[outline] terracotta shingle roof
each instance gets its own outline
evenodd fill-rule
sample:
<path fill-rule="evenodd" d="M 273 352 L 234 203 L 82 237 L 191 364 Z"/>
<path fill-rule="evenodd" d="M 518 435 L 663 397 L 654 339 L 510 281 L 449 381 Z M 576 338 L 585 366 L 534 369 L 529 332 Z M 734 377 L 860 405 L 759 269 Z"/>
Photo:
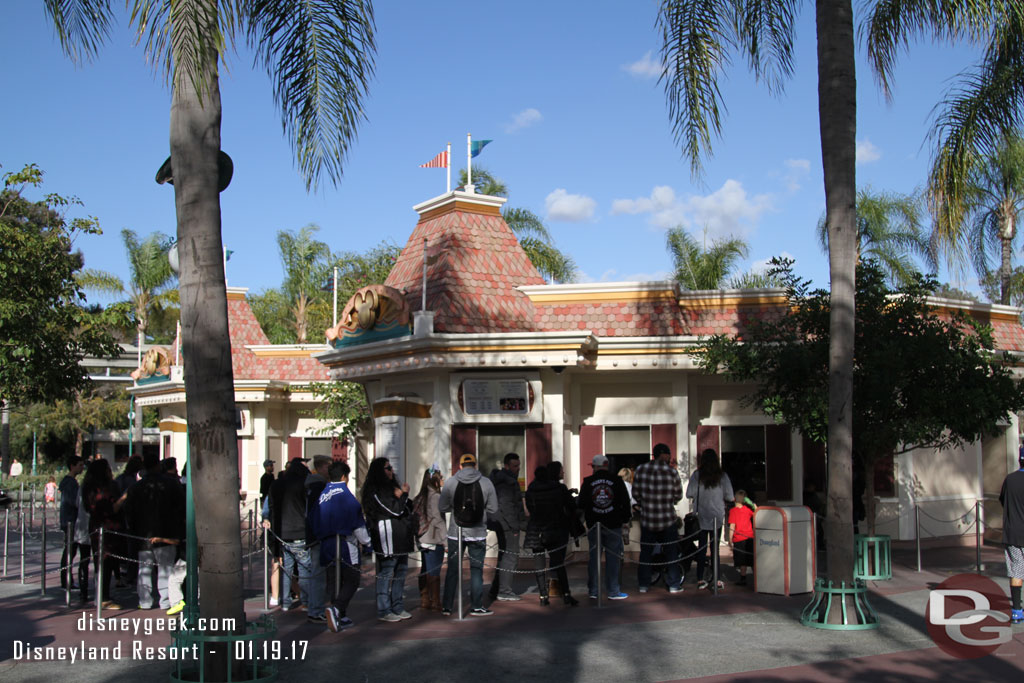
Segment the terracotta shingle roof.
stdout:
<path fill-rule="evenodd" d="M 243 290 L 235 289 L 228 292 L 228 319 L 231 342 L 232 367 L 235 380 L 269 380 L 300 381 L 307 380 L 326 381 L 329 377 L 326 367 L 295 347 L 282 349 L 271 347 L 269 340 L 256 319 Z M 249 346 L 265 346 L 269 348 L 257 355 Z"/>

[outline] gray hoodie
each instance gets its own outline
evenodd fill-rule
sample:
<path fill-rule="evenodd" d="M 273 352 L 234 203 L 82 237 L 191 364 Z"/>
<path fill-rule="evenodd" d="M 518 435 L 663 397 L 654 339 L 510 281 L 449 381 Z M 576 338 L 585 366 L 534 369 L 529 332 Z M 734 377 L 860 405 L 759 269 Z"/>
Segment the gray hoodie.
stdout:
<path fill-rule="evenodd" d="M 441 513 L 447 513 L 452 511 L 455 490 L 460 482 L 470 484 L 479 479 L 485 506 L 485 514 L 479 525 L 472 527 L 463 527 L 463 538 L 486 538 L 487 533 L 486 526 L 487 521 L 496 517 L 498 510 L 498 502 L 494 487 L 490 480 L 482 475 L 476 467 L 466 467 L 461 469 L 454 475 L 446 480 L 442 489 L 438 505 Z M 455 522 L 454 515 L 451 515 L 448 527 L 448 538 L 458 538 L 458 527 Z"/>

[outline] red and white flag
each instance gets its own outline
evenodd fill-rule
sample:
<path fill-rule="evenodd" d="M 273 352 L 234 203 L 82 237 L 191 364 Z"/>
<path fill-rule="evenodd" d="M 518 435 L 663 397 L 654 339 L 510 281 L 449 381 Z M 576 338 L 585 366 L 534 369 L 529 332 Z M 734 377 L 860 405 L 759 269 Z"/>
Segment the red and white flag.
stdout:
<path fill-rule="evenodd" d="M 422 168 L 449 168 L 449 155 L 448 151 L 442 151 L 429 161 L 426 163 L 419 166 Z"/>

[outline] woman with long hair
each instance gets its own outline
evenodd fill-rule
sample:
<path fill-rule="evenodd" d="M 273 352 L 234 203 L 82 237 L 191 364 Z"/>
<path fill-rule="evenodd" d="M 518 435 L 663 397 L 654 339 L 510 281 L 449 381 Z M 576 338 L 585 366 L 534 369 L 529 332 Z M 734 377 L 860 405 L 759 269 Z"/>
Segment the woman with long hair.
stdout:
<path fill-rule="evenodd" d="M 404 608 L 404 586 L 409 554 L 413 552 L 415 531 L 411 526 L 412 508 L 409 498 L 409 487 L 407 483 L 399 484 L 388 458 L 380 457 L 371 461 L 362 491 L 361 502 L 376 559 L 376 596 L 378 620 L 392 623 L 412 617 Z"/>
<path fill-rule="evenodd" d="M 734 491 L 728 474 L 722 471 L 717 453 L 712 449 L 706 449 L 701 453 L 699 466 L 690 477 L 685 496 L 694 500 L 693 509 L 698 515 L 699 531 L 697 538 L 698 547 L 696 560 L 697 570 L 698 588 L 708 588 L 711 582 L 717 582 L 717 588 L 723 588 L 724 584 L 717 575 L 708 580 L 704 575 L 708 550 L 717 553 L 721 532 L 725 521 L 726 501 L 730 503 L 734 500 Z"/>
<path fill-rule="evenodd" d="M 565 564 L 565 558 L 576 507 L 574 498 L 562 481 L 564 474 L 561 462 L 552 461 L 545 467 L 536 468 L 534 479 L 526 491 L 526 505 L 530 514 L 526 537 L 527 545 L 537 558 L 535 574 L 540 595 L 540 604 L 549 606 L 549 594 L 545 554 L 549 559 L 549 564 L 556 573 L 565 604 L 575 607 L 579 602 L 571 596 Z"/>
<path fill-rule="evenodd" d="M 89 462 L 85 474 L 81 488 L 82 503 L 89 515 L 89 533 L 98 591 L 97 600 L 101 600 L 101 607 L 105 609 L 122 609 L 119 605 L 111 599 L 111 581 L 115 568 L 111 555 L 116 554 L 121 546 L 120 537 L 106 532 L 111 531 L 120 531 L 122 527 L 120 515 L 115 511 L 114 505 L 120 494 L 107 459 L 100 458 Z M 103 546 L 103 572 L 99 570 L 100 558 L 99 535 L 101 527 L 104 531 Z"/>
<path fill-rule="evenodd" d="M 421 551 L 421 564 L 420 583 L 421 605 L 422 609 L 441 610 L 440 583 L 440 574 L 447 541 L 446 537 L 447 531 L 445 516 L 439 509 L 440 493 L 444 478 L 435 465 L 425 471 L 421 481 L 421 486 L 412 506 L 418 514 L 421 533 L 418 537 Z"/>

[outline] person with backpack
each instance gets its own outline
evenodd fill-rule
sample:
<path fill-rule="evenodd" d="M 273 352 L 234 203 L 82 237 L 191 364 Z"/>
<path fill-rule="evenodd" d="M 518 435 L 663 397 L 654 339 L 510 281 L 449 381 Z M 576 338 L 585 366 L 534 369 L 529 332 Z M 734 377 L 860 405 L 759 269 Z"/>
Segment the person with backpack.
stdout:
<path fill-rule="evenodd" d="M 504 456 L 502 469 L 493 469 L 490 479 L 495 488 L 499 507 L 498 516 L 488 521 L 488 528 L 496 533 L 499 550 L 499 560 L 490 591 L 491 601 L 517 601 L 521 599 L 514 588 L 520 545 L 520 532 L 525 526 L 527 519 L 524 503 L 524 496 L 519 484 L 520 458 L 517 453 L 511 452 Z"/>
<path fill-rule="evenodd" d="M 428 610 L 441 610 L 440 583 L 440 574 L 443 561 L 446 539 L 446 530 L 445 516 L 438 509 L 443 478 L 436 464 L 424 472 L 420 489 L 414 501 L 413 508 L 416 517 L 419 521 L 419 528 L 417 534 L 421 550 L 421 567 L 420 580 L 421 608 Z"/>
<path fill-rule="evenodd" d="M 459 531 L 462 531 L 462 545 L 469 551 L 471 574 L 471 616 L 488 616 L 494 613 L 483 605 L 483 569 L 487 536 L 486 521 L 498 513 L 498 503 L 493 484 L 478 471 L 476 457 L 471 454 L 463 454 L 460 459 L 460 470 L 445 482 L 439 498 L 438 508 L 441 513 L 452 513 L 448 528 L 448 567 L 445 579 L 442 609 L 442 615 L 451 616 L 461 565 L 461 556 L 459 550 Z"/>
<path fill-rule="evenodd" d="M 371 462 L 362 491 L 362 505 L 376 560 L 376 597 L 378 620 L 386 622 L 396 622 L 411 618 L 411 614 L 404 609 L 404 585 L 409 556 L 415 550 L 412 507 L 409 497 L 409 483 L 399 483 L 389 460 L 384 457 L 377 457 Z"/>

